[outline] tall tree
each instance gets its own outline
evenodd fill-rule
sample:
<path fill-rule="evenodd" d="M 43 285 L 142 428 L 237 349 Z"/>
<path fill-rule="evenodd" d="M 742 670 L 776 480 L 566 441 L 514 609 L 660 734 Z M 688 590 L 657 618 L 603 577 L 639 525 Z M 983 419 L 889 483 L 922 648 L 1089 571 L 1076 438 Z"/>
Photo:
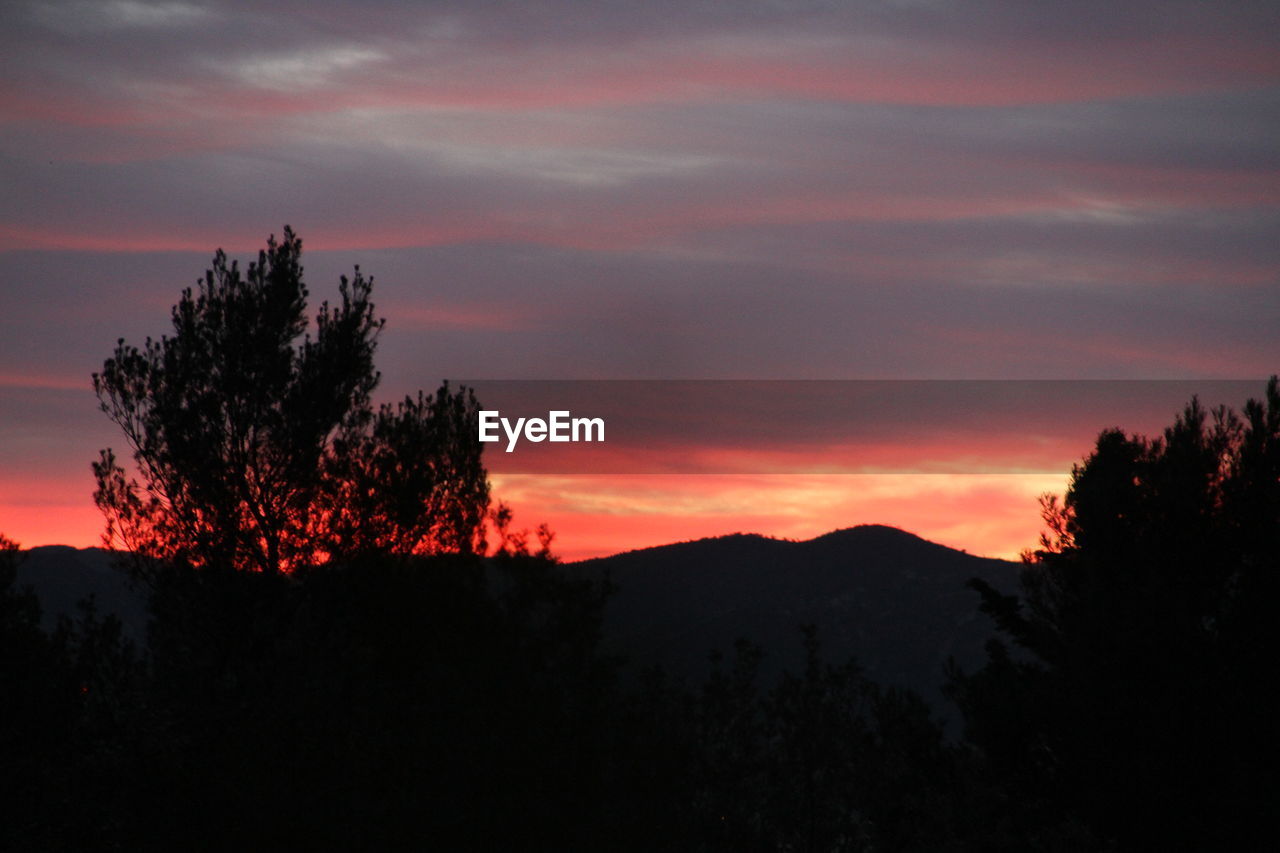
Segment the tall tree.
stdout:
<path fill-rule="evenodd" d="M 444 385 L 437 394 L 374 410 L 369 399 L 379 380 L 373 357 L 383 320 L 376 319 L 370 299 L 373 281 L 356 270 L 352 279 L 341 277 L 337 304 L 323 303 L 309 329 L 300 240 L 287 226 L 279 243 L 272 237 L 245 274 L 219 250 L 196 289 L 186 289 L 172 312 L 173 333 L 138 348 L 123 341 L 92 380 L 103 410 L 123 429 L 137 472 L 127 472 L 109 448 L 94 465 L 97 503 L 107 518 L 106 543 L 138 554 L 142 566 L 176 562 L 285 573 L 333 556 L 374 549 L 400 553 L 471 550 L 488 508 L 489 490 L 478 443 L 461 439 L 475 433 L 476 404 L 472 393 Z"/>
<path fill-rule="evenodd" d="M 1225 407 L 1207 413 L 1195 399 L 1158 439 L 1105 430 L 1085 463 L 1075 466 L 1064 500 L 1045 499 L 1046 533 L 1022 569 L 1022 596 L 1003 596 L 984 583 L 974 582 L 1001 631 L 1031 655 L 1013 656 L 997 643 L 986 669 L 955 683 L 973 737 L 1012 786 L 1075 810 L 1104 838 L 1116 839 L 1126 849 L 1218 846 L 1236 832 L 1244 839 L 1254 820 L 1280 803 L 1275 766 L 1276 672 L 1272 656 L 1280 641 L 1275 610 L 1280 580 L 1280 389 L 1273 377 L 1263 399 L 1247 403 L 1243 418 Z"/>

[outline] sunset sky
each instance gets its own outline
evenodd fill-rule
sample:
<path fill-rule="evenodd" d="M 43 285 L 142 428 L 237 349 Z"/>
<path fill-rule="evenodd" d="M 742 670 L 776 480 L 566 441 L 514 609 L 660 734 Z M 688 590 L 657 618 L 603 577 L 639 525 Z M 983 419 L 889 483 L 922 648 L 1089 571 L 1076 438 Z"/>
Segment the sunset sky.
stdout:
<path fill-rule="evenodd" d="M 888 523 L 969 551 L 1010 557 L 1037 540 L 1037 494 L 1057 490 L 1102 427 L 1157 430 L 1203 381 L 1206 402 L 1240 405 L 1245 397 L 1211 380 L 1250 380 L 1254 395 L 1280 366 L 1280 10 L 1273 2 L 640 2 L 18 2 L 0 7 L 0 531 L 25 544 L 97 545 L 101 527 L 89 465 L 101 448 L 125 443 L 97 406 L 88 381 L 121 336 L 135 343 L 167 332 L 170 306 L 205 270 L 215 247 L 246 260 L 287 222 L 302 236 L 308 285 L 318 303 L 356 263 L 376 280 L 383 401 L 450 380 L 491 380 L 1191 380 L 1150 397 L 1148 385 L 1081 384 L 1004 409 L 993 438 L 974 403 L 896 414 L 875 429 L 811 413 L 822 429 L 787 431 L 811 415 L 805 408 L 766 407 L 716 430 L 668 434 L 661 457 L 531 472 L 491 458 L 495 489 L 525 525 L 549 521 L 567 558 L 740 530 L 800 538 L 859 523 Z"/>

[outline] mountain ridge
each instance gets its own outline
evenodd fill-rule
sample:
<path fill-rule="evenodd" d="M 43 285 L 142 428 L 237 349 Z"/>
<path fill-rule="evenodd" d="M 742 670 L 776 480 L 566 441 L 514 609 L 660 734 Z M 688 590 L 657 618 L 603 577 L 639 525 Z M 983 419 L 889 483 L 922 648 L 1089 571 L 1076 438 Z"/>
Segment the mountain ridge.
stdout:
<path fill-rule="evenodd" d="M 582 577 L 608 579 L 617 588 L 606 605 L 604 631 L 607 646 L 641 666 L 654 665 L 696 684 L 710 670 L 710 651 L 730 652 L 739 637 L 749 639 L 764 649 L 761 678 L 767 683 L 785 669 L 796 670 L 802 663 L 801 625 L 814 625 L 827 659 L 833 663 L 856 657 L 869 677 L 885 685 L 915 689 L 945 718 L 953 718 L 942 691 L 944 665 L 951 658 L 969 670 L 981 664 L 994 626 L 979 609 L 979 597 L 965 585 L 975 576 L 1006 592 L 1015 589 L 1019 563 L 973 555 L 886 525 L 860 525 L 797 541 L 741 533 L 658 546 L 567 564 Z"/>
<path fill-rule="evenodd" d="M 977 576 L 1004 592 L 1016 589 L 1017 563 L 969 554 L 888 525 L 868 524 L 834 530 L 807 540 L 782 539 L 755 533 L 738 533 L 658 545 L 564 564 L 566 572 L 581 578 L 609 581 L 616 589 L 606 602 L 602 627 L 605 650 L 622 655 L 637 668 L 655 665 L 694 685 L 709 673 L 711 652 L 731 653 L 737 638 L 749 639 L 765 651 L 760 678 L 767 683 L 785 669 L 797 670 L 802 661 L 801 625 L 815 626 L 826 658 L 834 663 L 855 657 L 870 678 L 885 685 L 915 689 L 945 718 L 952 718 L 941 688 L 944 663 L 952 658 L 969 670 L 981 664 L 993 628 L 966 582 Z M 114 554 L 101 548 L 52 545 L 25 550 L 18 566 L 18 585 L 32 585 L 41 601 L 44 627 L 52 628 L 60 615 L 75 617 L 77 601 L 92 593 L 100 614 L 116 613 L 133 640 L 145 639 L 146 597 L 114 563 Z"/>

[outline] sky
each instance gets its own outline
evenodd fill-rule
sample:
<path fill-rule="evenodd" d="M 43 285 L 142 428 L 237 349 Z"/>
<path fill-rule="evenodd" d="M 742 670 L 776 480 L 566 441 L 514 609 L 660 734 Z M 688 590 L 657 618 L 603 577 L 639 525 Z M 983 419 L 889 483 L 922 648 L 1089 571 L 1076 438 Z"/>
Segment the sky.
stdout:
<path fill-rule="evenodd" d="M 356 264 L 375 278 L 384 400 L 450 380 L 1254 380 L 1280 371 L 1280 15 L 1274 3 L 1134 2 L 574 2 L 13 2 L 0 7 L 0 530 L 24 544 L 96 544 L 101 530 L 88 463 L 123 439 L 97 408 L 88 380 L 121 336 L 135 343 L 167 331 L 169 307 L 204 271 L 216 247 L 246 260 L 287 222 L 302 236 L 307 280 L 317 302 Z M 889 465 L 796 463 L 846 458 L 831 447 L 866 448 L 866 436 L 832 421 L 817 441 L 779 441 L 778 414 L 757 413 L 769 440 L 739 430 L 710 469 L 693 464 L 716 450 L 713 431 L 665 447 L 668 466 L 525 472 L 492 457 L 495 490 L 526 524 L 551 523 L 566 558 L 737 531 L 801 538 L 859 523 L 888 523 L 973 552 L 1010 557 L 1037 542 L 1037 494 L 1058 490 L 1102 427 L 1156 430 L 1179 410 L 1172 400 L 1153 408 L 1079 387 L 1089 405 L 1005 413 L 1005 442 L 980 441 L 939 414 L 924 437 L 909 414 L 875 438 Z"/>

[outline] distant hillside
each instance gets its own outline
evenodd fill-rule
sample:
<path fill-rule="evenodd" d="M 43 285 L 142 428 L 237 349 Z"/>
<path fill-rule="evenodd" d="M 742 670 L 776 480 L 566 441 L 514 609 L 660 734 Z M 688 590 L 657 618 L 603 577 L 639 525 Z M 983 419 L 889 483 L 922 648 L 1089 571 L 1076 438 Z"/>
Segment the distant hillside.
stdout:
<path fill-rule="evenodd" d="M 765 648 L 764 677 L 798 666 L 802 652 L 800 625 L 815 624 L 827 656 L 835 662 L 854 654 L 870 678 L 883 684 L 914 688 L 940 711 L 945 711 L 940 686 L 945 661 L 951 655 L 968 669 L 981 664 L 985 641 L 992 633 L 991 621 L 978 611 L 978 595 L 964 586 L 969 578 L 979 576 L 999 589 L 1013 591 L 1019 564 L 969 555 L 891 527 L 869 525 L 836 531 L 808 541 L 795 542 L 742 534 L 645 549 L 571 564 L 575 570 L 594 576 L 607 575 L 619 587 L 606 612 L 606 643 L 639 663 L 660 663 L 670 672 L 698 680 L 708 671 L 710 649 L 731 652 L 736 638 L 747 637 Z"/>
<path fill-rule="evenodd" d="M 836 531 L 808 541 L 795 542 L 742 534 L 656 547 L 570 564 L 570 570 L 589 577 L 608 576 L 619 588 L 606 608 L 605 645 L 640 665 L 659 663 L 671 673 L 696 682 L 707 674 L 711 649 L 731 653 L 736 638 L 750 638 L 767 652 L 762 674 L 766 680 L 801 663 L 801 624 L 816 624 L 826 654 L 833 662 L 856 656 L 870 678 L 881 683 L 913 688 L 949 717 L 940 688 L 943 664 L 950 655 L 970 670 L 980 664 L 992 625 L 977 609 L 978 596 L 964 586 L 969 577 L 981 577 L 1000 590 L 1013 591 L 1018 564 L 972 556 L 890 527 L 869 525 Z M 17 572 L 19 585 L 32 585 L 41 600 L 46 627 L 52 627 L 59 615 L 75 615 L 77 601 L 93 593 L 100 612 L 119 614 L 129 635 L 139 640 L 145 635 L 145 600 L 103 549 L 48 546 L 27 550 Z"/>
<path fill-rule="evenodd" d="M 121 618 L 126 635 L 139 642 L 145 634 L 146 617 L 145 596 L 133 588 L 127 575 L 114 567 L 112 553 L 100 548 L 77 549 L 69 546 L 54 545 L 39 547 L 24 551 L 17 570 L 17 585 L 32 587 L 40 599 L 43 627 L 52 629 L 61 615 L 76 618 L 78 601 L 93 595 L 99 615 L 114 614 Z"/>

